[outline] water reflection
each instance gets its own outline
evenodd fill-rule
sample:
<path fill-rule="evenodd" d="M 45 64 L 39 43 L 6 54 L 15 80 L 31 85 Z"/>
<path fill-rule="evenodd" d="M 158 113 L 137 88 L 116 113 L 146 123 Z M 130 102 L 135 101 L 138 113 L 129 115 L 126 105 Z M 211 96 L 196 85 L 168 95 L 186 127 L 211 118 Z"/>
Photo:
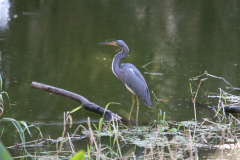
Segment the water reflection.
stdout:
<path fill-rule="evenodd" d="M 10 86 L 13 98 L 16 104 L 24 104 L 23 107 L 27 110 L 33 105 L 40 104 L 40 108 L 34 108 L 33 115 L 41 119 L 48 118 L 58 118 L 62 116 L 61 112 L 66 110 L 66 106 L 74 106 L 78 104 L 55 96 L 49 97 L 29 88 L 29 84 L 34 80 L 70 90 L 85 96 L 92 101 L 104 106 L 110 101 L 121 102 L 122 106 L 111 109 L 123 116 L 129 111 L 131 97 L 122 84 L 111 73 L 111 62 L 117 49 L 109 48 L 103 49 L 97 44 L 105 40 L 110 41 L 116 38 L 125 40 L 130 50 L 129 56 L 123 63 L 133 63 L 142 73 L 147 72 L 144 76 L 149 85 L 149 89 L 154 91 L 159 99 L 169 99 L 169 97 L 175 97 L 186 99 L 190 96 L 188 78 L 202 73 L 206 70 L 219 76 L 231 77 L 235 83 L 238 68 L 237 56 L 237 36 L 239 31 L 235 28 L 231 29 L 229 23 L 236 27 L 237 23 L 228 20 L 214 19 L 214 17 L 228 17 L 221 12 L 211 13 L 214 8 L 224 8 L 220 4 L 210 3 L 210 7 L 204 8 L 205 4 L 200 3 L 169 1 L 147 3 L 143 2 L 129 2 L 123 8 L 122 3 L 113 4 L 109 1 L 91 2 L 74 1 L 70 3 L 63 1 L 56 3 L 52 1 L 47 2 L 39 1 L 30 2 L 26 1 L 20 2 L 14 2 L 12 15 L 9 16 L 10 2 L 1 0 L 1 24 L 12 31 L 5 33 L 7 40 L 2 42 L 1 54 L 4 60 L 3 65 L 4 79 L 6 86 Z M 160 108 L 170 112 L 175 106 L 169 104 L 158 104 L 156 110 Z M 220 36 L 220 22 L 225 30 L 232 34 Z M 147 66 L 146 70 L 140 67 L 159 58 L 163 59 Z M 141 114 L 150 114 L 153 112 L 144 108 L 142 103 Z M 230 47 L 228 61 L 225 60 L 226 50 Z M 52 112 L 44 112 L 45 106 L 50 106 Z M 57 108 L 60 114 L 55 117 L 51 116 Z M 151 117 L 143 116 L 142 121 L 151 121 Z M 237 10 L 232 10 L 232 16 L 237 18 Z M 34 94 L 40 95 L 40 98 L 35 98 Z M 9 18 L 19 14 L 17 18 Z M 229 42 L 225 40 L 227 35 Z M 25 104 L 26 98 L 29 103 Z M 108 14 L 113 12 L 116 14 Z"/>
<path fill-rule="evenodd" d="M 9 0 L 0 0 L 0 31 L 8 28 L 8 23 L 10 20 L 10 14 L 9 16 L 10 12 L 9 14 L 10 10 L 10 4 Z"/>
<path fill-rule="evenodd" d="M 149 3 L 145 1 L 112 1 L 108 0 L 96 1 L 30 1 L 26 0 L 16 1 L 0 0 L 0 65 L 5 89 L 9 94 L 13 105 L 11 109 L 6 108 L 5 116 L 32 122 L 37 121 L 44 122 L 48 121 L 61 123 L 63 118 L 63 112 L 71 110 L 80 104 L 65 98 L 47 93 L 43 91 L 32 89 L 30 85 L 32 81 L 36 81 L 62 88 L 75 92 L 104 107 L 109 102 L 120 102 L 120 106 L 112 106 L 108 108 L 126 119 L 131 108 L 131 95 L 122 83 L 112 74 L 111 67 L 112 60 L 116 52 L 116 48 L 103 48 L 98 45 L 99 42 L 120 39 L 124 40 L 130 49 L 129 56 L 123 63 L 133 63 L 142 73 L 147 72 L 144 76 L 148 84 L 149 90 L 154 92 L 159 99 L 170 100 L 166 102 L 155 102 L 151 94 L 152 100 L 156 108 L 150 110 L 140 101 L 139 117 L 143 123 L 148 123 L 156 119 L 160 109 L 166 113 L 167 120 L 190 120 L 194 118 L 188 79 L 201 74 L 206 70 L 210 73 L 224 78 L 234 86 L 238 85 L 240 76 L 239 49 L 240 21 L 239 2 L 235 0 L 228 4 L 218 1 L 162 1 L 154 0 Z M 212 117 L 212 112 L 201 106 L 207 102 L 205 93 L 200 91 L 197 104 L 198 119 Z M 83 110 L 73 115 L 75 122 L 85 122 L 87 117 L 97 120 L 102 116 Z M 203 90 L 218 93 L 218 89 L 222 82 L 217 81 L 207 81 L 202 84 Z M 144 68 L 140 66 L 156 60 Z M 137 115 L 135 110 L 133 114 Z"/>
<path fill-rule="evenodd" d="M 239 66 L 237 60 L 238 40 L 237 36 L 239 31 L 237 28 L 238 22 L 234 22 L 227 19 L 217 19 L 213 17 L 228 17 L 227 13 L 217 11 L 225 8 L 222 4 L 210 2 L 210 6 L 204 8 L 205 4 L 200 2 L 196 3 L 188 2 L 182 3 L 175 1 L 168 1 L 147 3 L 143 2 L 128 2 L 126 6 L 121 3 L 113 4 L 109 1 L 92 2 L 74 1 L 70 3 L 63 1 L 56 3 L 52 1 L 47 2 L 39 1 L 30 2 L 26 1 L 20 2 L 14 2 L 12 15 L 9 16 L 10 2 L 1 0 L 0 24 L 12 32 L 5 32 L 7 40 L 2 43 L 4 50 L 1 48 L 3 63 L 4 80 L 9 83 L 11 91 L 17 95 L 12 94 L 17 104 L 26 101 L 20 98 L 28 97 L 29 104 L 24 104 L 26 111 L 31 105 L 40 104 L 42 109 L 49 105 L 53 111 L 60 105 L 59 112 L 65 110 L 61 98 L 47 97 L 43 92 L 37 103 L 28 84 L 33 80 L 68 89 L 83 95 L 103 106 L 110 101 L 122 102 L 122 107 L 113 108 L 113 111 L 122 113 L 123 117 L 128 110 L 131 100 L 123 85 L 112 75 L 110 67 L 116 50 L 111 48 L 102 49 L 97 43 L 105 40 L 122 39 L 129 45 L 130 53 L 126 61 L 135 65 L 143 73 L 147 71 L 139 67 L 161 57 L 163 62 L 157 61 L 146 67 L 148 73 L 143 75 L 149 84 L 149 89 L 154 91 L 159 99 L 167 99 L 171 96 L 184 98 L 189 97 L 189 85 L 188 78 L 202 73 L 206 70 L 215 75 L 226 77 L 231 77 L 236 85 Z M 47 117 L 53 113 L 35 112 L 40 119 Z M 169 106 L 159 104 L 157 109 L 169 110 Z M 237 18 L 238 11 L 234 8 L 230 17 Z M 150 114 L 148 110 L 141 108 L 143 114 Z M 69 106 L 74 105 L 66 100 L 64 105 Z M 18 18 L 9 18 L 19 14 Z M 150 121 L 146 115 L 144 121 Z M 221 35 L 221 28 L 225 31 Z M 224 57 L 228 53 L 228 60 Z M 35 95 L 40 93 L 36 90 Z M 63 116 L 59 113 L 58 117 Z M 43 98 L 45 103 L 41 102 Z M 113 12 L 116 14 L 108 14 Z"/>

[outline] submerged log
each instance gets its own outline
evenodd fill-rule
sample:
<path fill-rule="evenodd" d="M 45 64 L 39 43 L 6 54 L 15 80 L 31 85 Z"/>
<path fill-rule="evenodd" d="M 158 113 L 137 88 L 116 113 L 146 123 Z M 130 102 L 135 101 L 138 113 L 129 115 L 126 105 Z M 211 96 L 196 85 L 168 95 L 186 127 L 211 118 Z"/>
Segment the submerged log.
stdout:
<path fill-rule="evenodd" d="M 221 112 L 222 110 L 223 112 L 223 110 L 228 113 L 240 113 L 240 105 L 228 105 L 230 106 L 220 107 Z M 213 106 L 215 107 L 207 106 L 210 108 L 215 109 L 213 110 L 218 111 L 218 106 Z"/>
<path fill-rule="evenodd" d="M 225 112 L 232 113 L 240 113 L 240 106 L 239 105 L 237 106 L 230 106 L 224 107 Z"/>
<path fill-rule="evenodd" d="M 32 82 L 31 87 L 38 89 L 44 90 L 55 94 L 61 95 L 66 97 L 77 101 L 81 103 L 84 108 L 85 109 L 96 113 L 102 115 L 104 114 L 104 117 L 107 118 L 112 118 L 112 115 L 116 121 L 122 118 L 112 112 L 108 110 L 105 111 L 105 109 L 98 105 L 89 101 L 89 100 L 82 96 L 72 92 L 59 88 L 44 84 L 36 82 Z"/>

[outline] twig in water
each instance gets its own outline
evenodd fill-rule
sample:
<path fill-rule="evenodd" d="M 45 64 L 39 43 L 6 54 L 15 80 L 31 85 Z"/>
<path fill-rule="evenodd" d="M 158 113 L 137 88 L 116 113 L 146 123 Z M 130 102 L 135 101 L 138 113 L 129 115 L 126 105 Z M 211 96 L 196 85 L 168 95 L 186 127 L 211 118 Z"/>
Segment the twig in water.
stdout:
<path fill-rule="evenodd" d="M 144 72 L 144 74 L 159 75 L 164 75 L 161 73 L 149 72 Z"/>
<path fill-rule="evenodd" d="M 205 79 L 201 79 L 198 86 L 195 96 L 192 102 L 194 103 L 196 99 L 200 86 L 202 81 L 204 81 L 208 78 L 203 78 Z"/>
<path fill-rule="evenodd" d="M 162 62 L 162 57 L 159 57 L 154 60 L 140 67 L 144 68 L 148 65 L 155 62 L 159 59 L 161 59 L 161 64 Z"/>
<path fill-rule="evenodd" d="M 192 81 L 196 80 L 200 77 L 204 76 L 205 75 L 215 78 L 220 79 L 222 80 L 230 86 L 231 86 L 232 89 L 239 89 L 237 88 L 236 88 L 233 86 L 227 81 L 222 77 L 218 77 L 210 74 L 209 73 L 208 74 L 206 70 L 203 74 L 195 77 L 190 78 L 189 80 Z"/>
<path fill-rule="evenodd" d="M 122 155 L 120 146 L 118 141 L 118 121 L 116 121 L 116 124 L 117 126 L 115 126 L 114 120 L 112 116 L 113 127 L 116 140 L 117 144 L 117 149 L 118 147 L 120 157 L 122 158 Z"/>
<path fill-rule="evenodd" d="M 195 96 L 192 102 L 193 102 L 194 106 L 194 109 L 195 121 L 196 124 L 195 125 L 193 136 L 193 140 L 194 142 L 196 130 L 197 124 L 196 110 L 195 102 L 200 86 L 202 81 L 206 80 L 208 78 L 203 78 L 205 79 L 201 79 L 198 86 Z"/>
<path fill-rule="evenodd" d="M 169 101 L 167 100 L 158 99 L 153 91 L 152 92 L 153 96 L 154 95 L 156 102 L 162 101 L 163 102 Z"/>
<path fill-rule="evenodd" d="M 236 137 L 232 135 L 231 130 L 227 127 L 223 125 L 216 123 L 206 119 L 203 120 L 210 123 L 211 123 L 222 128 L 226 129 L 228 132 L 228 133 L 231 137 L 232 138 L 233 138 L 235 142 L 239 142 L 238 141 Z"/>
<path fill-rule="evenodd" d="M 219 99 L 218 108 L 220 108 L 220 103 L 222 107 L 223 105 L 222 110 L 223 108 L 223 114 L 221 122 L 225 117 L 225 114 L 223 102 L 221 101 L 222 95 L 221 97 L 222 93 L 222 89 L 220 88 L 219 87 L 220 92 Z M 215 116 L 217 116 L 218 112 L 217 113 Z"/>
<path fill-rule="evenodd" d="M 76 154 L 75 149 L 70 136 L 69 137 L 69 133 L 67 133 L 70 147 L 73 154 L 74 153 L 75 155 L 75 152 Z"/>
<path fill-rule="evenodd" d="M 232 114 L 229 113 L 229 117 L 230 117 L 234 119 L 240 124 L 240 121 L 234 117 Z M 230 119 L 230 118 L 229 119 Z"/>
<path fill-rule="evenodd" d="M 64 113 L 64 128 L 60 142 L 61 143 L 59 149 L 57 153 L 58 155 L 60 153 L 63 145 L 63 142 L 65 138 L 63 137 L 65 137 L 66 129 L 66 122 L 65 111 Z"/>
<path fill-rule="evenodd" d="M 50 139 L 41 138 L 43 139 L 39 139 L 28 142 L 25 142 L 25 146 L 27 146 L 29 144 L 39 144 L 49 140 Z M 21 144 L 17 144 L 12 146 L 6 147 L 9 148 L 14 148 L 19 147 L 23 147 L 24 144 L 23 143 L 19 143 Z"/>

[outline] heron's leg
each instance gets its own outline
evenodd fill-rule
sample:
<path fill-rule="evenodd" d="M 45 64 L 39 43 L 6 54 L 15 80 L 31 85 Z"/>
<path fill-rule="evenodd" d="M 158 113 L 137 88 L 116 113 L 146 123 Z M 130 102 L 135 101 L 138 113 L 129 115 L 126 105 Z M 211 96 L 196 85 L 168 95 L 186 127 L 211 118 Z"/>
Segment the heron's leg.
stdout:
<path fill-rule="evenodd" d="M 130 119 L 134 105 L 135 105 L 135 101 L 133 93 L 132 96 L 132 106 L 128 119 L 129 121 Z"/>
<path fill-rule="evenodd" d="M 137 109 L 136 120 L 136 124 L 138 121 L 138 117 L 139 105 L 138 97 L 136 95 L 137 103 Z"/>

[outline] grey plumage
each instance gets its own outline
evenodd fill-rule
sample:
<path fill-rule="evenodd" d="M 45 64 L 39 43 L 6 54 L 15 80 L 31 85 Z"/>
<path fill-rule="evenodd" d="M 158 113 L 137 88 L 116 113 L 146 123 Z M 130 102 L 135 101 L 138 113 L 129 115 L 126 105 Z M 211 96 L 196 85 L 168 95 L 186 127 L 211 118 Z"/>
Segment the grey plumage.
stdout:
<path fill-rule="evenodd" d="M 137 68 L 133 65 L 129 63 L 121 64 L 119 68 L 119 65 L 120 61 L 125 58 L 127 57 L 129 51 L 128 47 L 125 42 L 121 40 L 116 40 L 118 41 L 108 42 L 103 42 L 99 44 L 109 45 L 113 45 L 118 46 L 122 48 L 122 52 L 117 53 L 114 58 L 112 64 L 112 70 L 116 77 L 124 83 L 128 90 L 142 99 L 145 105 L 150 107 L 151 105 L 150 95 L 149 92 L 147 84 L 143 76 Z"/>

